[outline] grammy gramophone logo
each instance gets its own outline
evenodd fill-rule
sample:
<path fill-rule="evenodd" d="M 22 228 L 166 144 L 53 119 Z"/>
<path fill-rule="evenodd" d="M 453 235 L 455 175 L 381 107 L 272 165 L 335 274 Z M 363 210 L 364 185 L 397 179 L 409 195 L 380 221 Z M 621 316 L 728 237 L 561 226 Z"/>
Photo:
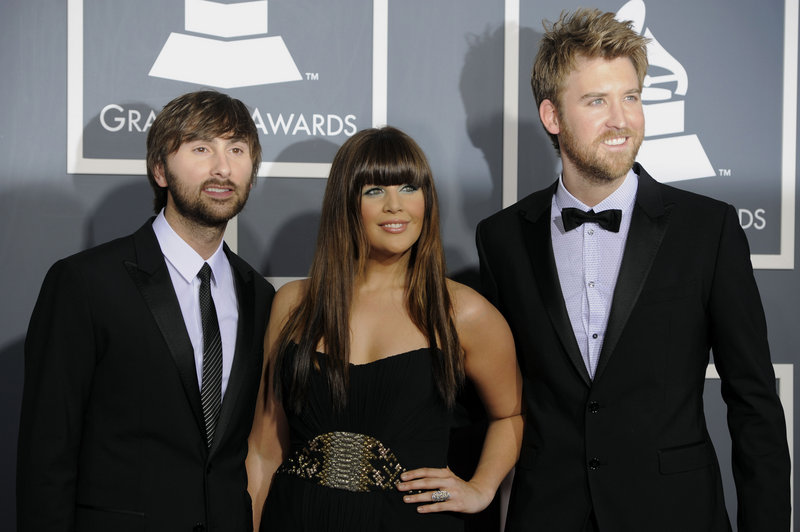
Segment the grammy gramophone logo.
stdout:
<path fill-rule="evenodd" d="M 268 36 L 268 0 L 261 0 L 225 4 L 208 0 L 185 0 L 185 31 L 190 33 L 171 33 L 149 72 L 151 76 L 226 89 L 301 80 L 301 75 L 281 36 Z"/>
<path fill-rule="evenodd" d="M 697 134 L 685 133 L 685 100 L 688 90 L 688 75 L 683 66 L 664 48 L 645 24 L 645 5 L 643 0 L 631 0 L 620 8 L 616 15 L 617 20 L 633 22 L 633 29 L 649 39 L 648 50 L 649 69 L 644 81 L 642 100 L 645 119 L 645 138 L 636 159 L 653 175 L 664 182 L 710 177 L 716 175 Z"/>

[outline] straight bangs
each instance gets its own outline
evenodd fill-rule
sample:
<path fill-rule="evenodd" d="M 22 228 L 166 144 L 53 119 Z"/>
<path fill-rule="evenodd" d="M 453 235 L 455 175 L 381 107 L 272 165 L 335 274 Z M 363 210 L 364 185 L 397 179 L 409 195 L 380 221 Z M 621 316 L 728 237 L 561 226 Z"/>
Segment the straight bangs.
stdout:
<path fill-rule="evenodd" d="M 431 181 L 431 177 L 428 163 L 424 155 L 416 145 L 410 143 L 409 139 L 384 133 L 376 136 L 372 141 L 372 145 L 365 155 L 356 165 L 352 182 L 355 190 L 360 191 L 365 185 L 394 186 L 407 184 L 420 188 L 427 188 Z"/>

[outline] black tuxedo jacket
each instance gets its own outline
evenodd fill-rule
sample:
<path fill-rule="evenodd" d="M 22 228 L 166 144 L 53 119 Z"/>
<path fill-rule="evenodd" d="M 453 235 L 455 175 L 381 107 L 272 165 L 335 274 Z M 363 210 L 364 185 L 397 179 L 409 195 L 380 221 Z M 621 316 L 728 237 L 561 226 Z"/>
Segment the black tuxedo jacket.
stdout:
<path fill-rule="evenodd" d="M 722 393 L 727 406 L 739 507 L 739 532 L 788 531 L 790 517 L 789 460 L 784 417 L 769 356 L 765 319 L 751 267 L 747 242 L 734 209 L 724 203 L 657 183 L 638 164 L 633 167 L 639 177 L 637 197 L 594 382 L 590 380 L 574 336 L 560 288 L 551 242 L 551 200 L 557 184 L 531 195 L 478 224 L 477 241 L 484 291 L 507 318 L 514 335 L 524 381 L 525 431 L 511 495 L 506 531 L 581 532 L 591 510 L 595 513 L 601 531 L 702 532 L 730 530 L 716 456 L 706 428 L 702 394 L 710 349 L 722 381 Z"/>
<path fill-rule="evenodd" d="M 17 481 L 18 530 L 23 531 L 125 532 L 130 531 L 252 531 L 252 519 L 244 462 L 262 368 L 264 332 L 274 289 L 263 277 L 225 246 L 235 281 L 239 310 L 235 355 L 212 447 L 207 449 L 193 350 L 162 253 L 150 220 L 134 234 L 85 251 L 56 263 L 46 276 L 31 319 L 25 345 L 25 379 L 19 437 Z"/>

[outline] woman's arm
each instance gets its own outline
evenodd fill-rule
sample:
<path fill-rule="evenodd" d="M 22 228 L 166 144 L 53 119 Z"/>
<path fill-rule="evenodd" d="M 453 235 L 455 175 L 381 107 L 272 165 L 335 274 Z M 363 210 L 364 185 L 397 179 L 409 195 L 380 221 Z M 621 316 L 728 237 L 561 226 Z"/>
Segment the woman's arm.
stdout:
<path fill-rule="evenodd" d="M 275 349 L 276 339 L 288 316 L 299 300 L 303 281 L 286 284 L 277 292 L 273 303 L 264 343 L 265 354 L 262 375 L 252 427 L 248 442 L 248 454 L 246 460 L 246 466 L 248 478 L 248 491 L 251 498 L 253 509 L 254 530 L 258 532 L 263 508 L 274 473 L 283 461 L 289 446 L 289 430 L 284 410 L 276 398 L 273 388 Z"/>
<path fill-rule="evenodd" d="M 522 381 L 516 358 L 514 343 L 509 327 L 499 312 L 479 294 L 465 286 L 449 281 L 450 290 L 453 297 L 455 320 L 460 343 L 465 352 L 465 368 L 467 376 L 475 385 L 489 417 L 489 423 L 479 462 L 472 478 L 466 482 L 454 475 L 449 469 L 422 468 L 404 473 L 398 487 L 401 491 L 425 490 L 418 494 L 404 496 L 407 503 L 427 503 L 432 501 L 434 491 L 446 491 L 449 497 L 446 501 L 419 505 L 418 511 L 422 513 L 445 511 L 473 513 L 483 510 L 492 501 L 498 487 L 518 458 L 522 437 L 521 395 Z"/>

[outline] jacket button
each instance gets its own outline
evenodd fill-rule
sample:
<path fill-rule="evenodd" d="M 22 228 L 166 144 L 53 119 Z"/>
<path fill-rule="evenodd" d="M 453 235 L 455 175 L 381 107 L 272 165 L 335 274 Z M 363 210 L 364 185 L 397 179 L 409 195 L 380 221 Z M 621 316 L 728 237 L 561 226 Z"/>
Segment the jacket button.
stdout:
<path fill-rule="evenodd" d="M 589 413 L 596 414 L 599 412 L 600 408 L 600 404 L 596 401 L 591 401 L 588 406 Z"/>
<path fill-rule="evenodd" d="M 206 530 L 204 523 L 200 522 L 196 524 L 195 524 L 193 528 L 193 532 L 205 532 Z"/>
<path fill-rule="evenodd" d="M 588 465 L 590 470 L 594 471 L 598 469 L 600 467 L 601 463 L 599 459 L 595 457 L 589 460 Z"/>

